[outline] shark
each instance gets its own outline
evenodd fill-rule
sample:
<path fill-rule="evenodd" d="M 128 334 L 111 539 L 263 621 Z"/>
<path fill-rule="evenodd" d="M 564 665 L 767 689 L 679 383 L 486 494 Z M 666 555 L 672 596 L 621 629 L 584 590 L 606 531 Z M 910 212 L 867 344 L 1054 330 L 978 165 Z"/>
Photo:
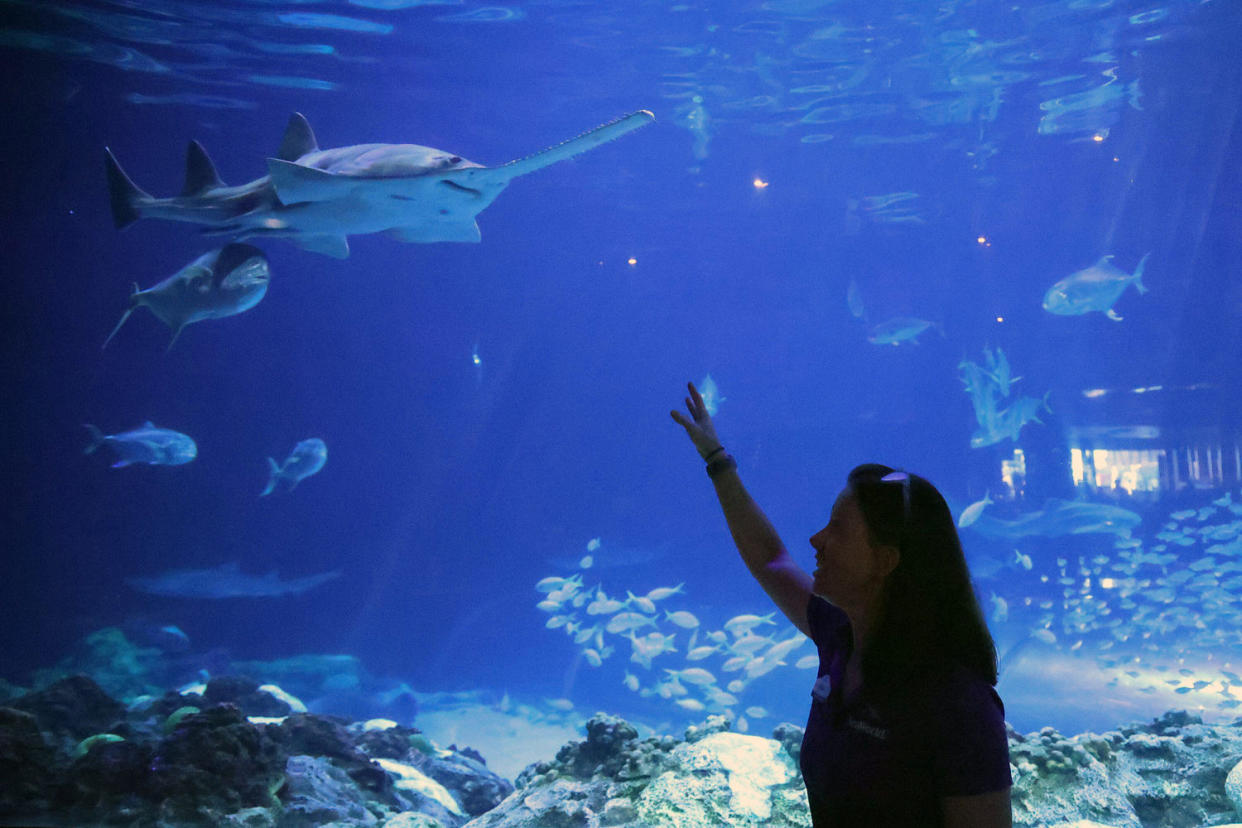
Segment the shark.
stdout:
<path fill-rule="evenodd" d="M 128 308 L 103 344 L 105 348 L 133 312 L 140 307 L 146 307 L 174 331 L 166 350 L 171 349 L 185 325 L 198 321 L 239 314 L 254 307 L 266 294 L 270 278 L 269 264 L 264 252 L 250 244 L 232 243 L 202 255 L 168 278 L 143 291 L 134 282 Z"/>
<path fill-rule="evenodd" d="M 136 590 L 150 594 L 173 597 L 210 599 L 276 597 L 305 592 L 340 576 L 341 572 L 337 570 L 285 580 L 274 570 L 263 576 L 242 573 L 237 562 L 231 562 L 212 568 L 172 570 L 158 575 L 126 578 L 126 583 Z"/>
<path fill-rule="evenodd" d="M 412 144 L 363 144 L 321 150 L 310 124 L 300 112 L 291 116 L 276 155 L 267 159 L 268 174 L 242 185 L 226 186 L 204 148 L 195 140 L 187 149 L 185 186 L 178 196 L 155 198 L 140 188 L 126 174 L 108 147 L 104 151 L 114 225 L 121 229 L 144 217 L 203 224 L 207 234 L 230 237 L 234 240 L 269 237 L 287 239 L 307 250 L 341 259 L 349 256 L 348 236 L 381 232 L 403 243 L 480 242 L 481 235 L 475 218 L 516 178 L 580 154 L 651 123 L 655 116 L 648 110 L 638 110 L 534 154 L 489 168 L 443 150 Z"/>

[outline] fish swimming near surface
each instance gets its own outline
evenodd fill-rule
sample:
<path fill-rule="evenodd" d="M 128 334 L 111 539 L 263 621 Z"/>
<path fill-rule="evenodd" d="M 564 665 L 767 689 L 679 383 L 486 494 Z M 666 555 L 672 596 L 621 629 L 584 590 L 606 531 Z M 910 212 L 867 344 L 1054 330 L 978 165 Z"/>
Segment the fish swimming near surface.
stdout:
<path fill-rule="evenodd" d="M 347 235 L 382 232 L 401 242 L 479 242 L 480 232 L 474 217 L 493 202 L 512 180 L 586 151 L 654 121 L 653 113 L 641 109 L 535 154 L 490 169 L 442 150 L 411 144 L 362 144 L 321 151 L 308 121 L 299 113 L 292 115 L 276 156 L 268 159 L 268 175 L 237 187 L 225 186 L 202 146 L 194 142 L 187 153 L 186 183 L 180 196 L 156 199 L 137 187 L 121 168 L 109 149 L 105 152 L 114 224 L 120 229 L 144 216 L 204 224 L 208 234 L 230 236 L 238 240 L 253 237 L 284 237 L 308 250 L 339 258 L 349 256 Z"/>
<path fill-rule="evenodd" d="M 282 483 L 286 484 L 288 491 L 292 491 L 300 481 L 319 472 L 326 463 L 327 449 L 323 439 L 311 438 L 298 443 L 283 463 L 279 464 L 269 456 L 270 477 L 267 485 L 259 496 L 265 496 L 273 492 Z"/>
<path fill-rule="evenodd" d="M 204 254 L 168 278 L 145 290 L 134 284 L 127 309 L 102 346 L 107 346 L 135 309 L 145 307 L 174 331 L 167 348 L 171 349 L 185 325 L 207 319 L 221 318 L 241 313 L 254 307 L 265 296 L 270 278 L 268 260 L 262 250 L 249 244 L 233 243 Z"/>
<path fill-rule="evenodd" d="M 155 576 L 126 578 L 126 583 L 136 590 L 150 594 L 173 597 L 209 599 L 276 597 L 305 592 L 340 576 L 339 570 L 285 580 L 281 580 L 277 572 L 273 570 L 262 576 L 249 575 L 241 572 L 236 561 L 213 568 L 172 570 Z"/>
<path fill-rule="evenodd" d="M 1093 266 L 1075 272 L 1054 284 L 1046 293 L 1043 302 L 1043 309 L 1058 315 L 1079 315 L 1094 311 L 1100 311 L 1114 321 L 1121 321 L 1121 317 L 1111 307 L 1132 282 L 1140 294 L 1148 292 L 1141 279 L 1149 253 L 1142 257 L 1132 275 L 1121 270 L 1112 264 L 1113 254 L 1102 256 Z"/>
<path fill-rule="evenodd" d="M 102 445 L 110 446 L 118 458 L 111 468 L 119 468 L 135 464 L 164 465 L 181 465 L 194 460 L 197 454 L 197 448 L 193 439 L 182 433 L 172 430 L 158 427 L 148 420 L 135 429 L 110 435 L 106 435 L 94 425 L 85 424 L 91 436 L 91 442 L 83 452 L 89 455 Z"/>

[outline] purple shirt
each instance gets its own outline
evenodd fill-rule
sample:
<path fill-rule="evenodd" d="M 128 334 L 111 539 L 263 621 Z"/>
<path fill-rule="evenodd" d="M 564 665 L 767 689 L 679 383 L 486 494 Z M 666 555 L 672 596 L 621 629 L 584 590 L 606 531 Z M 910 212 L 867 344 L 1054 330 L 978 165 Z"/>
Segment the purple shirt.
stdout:
<path fill-rule="evenodd" d="M 964 668 L 950 667 L 935 676 L 918 679 L 905 705 L 880 711 L 866 701 L 865 690 L 846 699 L 842 695 L 845 667 L 853 647 L 849 618 L 838 608 L 814 595 L 808 604 L 808 620 L 812 639 L 818 648 L 820 664 L 810 712 L 803 738 L 800 763 L 815 828 L 911 828 L 942 825 L 940 797 L 986 793 L 1006 789 L 1012 785 L 1003 704 L 992 686 Z"/>

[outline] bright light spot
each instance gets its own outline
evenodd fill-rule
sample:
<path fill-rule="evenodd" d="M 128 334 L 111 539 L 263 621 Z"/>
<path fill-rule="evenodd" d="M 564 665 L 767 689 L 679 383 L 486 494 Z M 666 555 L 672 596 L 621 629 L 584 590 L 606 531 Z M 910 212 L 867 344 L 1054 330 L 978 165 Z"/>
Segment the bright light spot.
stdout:
<path fill-rule="evenodd" d="M 1101 397 L 1108 393 L 1106 389 L 1087 389 L 1082 391 L 1083 396 L 1090 399 Z"/>
<path fill-rule="evenodd" d="M 996 322 L 1001 323 L 1005 322 L 1004 321 L 1004 317 L 1002 316 L 997 316 L 996 318 Z"/>
<path fill-rule="evenodd" d="M 630 257 L 627 261 L 627 263 L 631 266 L 635 266 L 637 263 L 637 259 L 634 257 Z"/>
<path fill-rule="evenodd" d="M 1119 157 L 1115 156 L 1114 156 L 1112 160 L 1115 162 L 1119 162 Z"/>
<path fill-rule="evenodd" d="M 1106 577 L 1100 579 L 1099 584 L 1102 588 L 1107 589 L 1111 589 L 1115 587 L 1116 583 L 1115 579 Z"/>
<path fill-rule="evenodd" d="M 283 229 L 287 226 L 283 220 L 275 218 L 268 218 L 263 221 L 264 227 L 270 229 Z"/>
<path fill-rule="evenodd" d="M 983 245 L 987 243 L 987 240 L 985 236 L 979 235 L 976 240 L 978 244 Z"/>
<path fill-rule="evenodd" d="M 1097 133 L 1092 136 L 1092 140 L 1097 143 L 1100 143 L 1104 141 L 1107 133 Z"/>
<path fill-rule="evenodd" d="M 764 180 L 756 176 L 753 181 L 753 186 L 757 189 L 764 189 L 768 187 L 770 182 Z"/>

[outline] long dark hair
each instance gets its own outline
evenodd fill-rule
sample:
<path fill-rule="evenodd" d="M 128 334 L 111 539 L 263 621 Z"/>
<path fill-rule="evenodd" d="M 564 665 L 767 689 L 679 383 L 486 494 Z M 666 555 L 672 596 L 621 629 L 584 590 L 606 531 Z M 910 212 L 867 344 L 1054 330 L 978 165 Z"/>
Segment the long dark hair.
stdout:
<path fill-rule="evenodd" d="M 873 543 L 894 545 L 900 550 L 899 562 L 886 579 L 882 616 L 861 663 L 866 684 L 881 696 L 890 695 L 910 683 L 913 676 L 923 672 L 943 670 L 956 662 L 993 686 L 997 680 L 997 652 L 979 605 L 950 510 L 940 492 L 925 478 L 878 464 L 863 464 L 850 471 L 847 482 L 858 503 Z"/>

